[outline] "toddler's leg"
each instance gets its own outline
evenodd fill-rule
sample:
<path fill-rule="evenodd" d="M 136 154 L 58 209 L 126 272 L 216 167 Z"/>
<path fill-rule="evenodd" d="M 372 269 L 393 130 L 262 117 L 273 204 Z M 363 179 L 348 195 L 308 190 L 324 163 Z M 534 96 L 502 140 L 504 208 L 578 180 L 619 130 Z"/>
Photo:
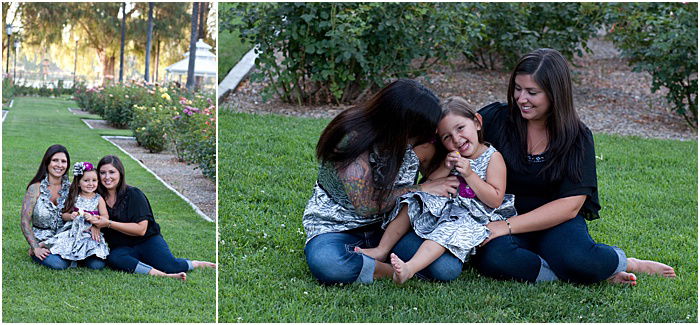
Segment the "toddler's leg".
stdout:
<path fill-rule="evenodd" d="M 361 249 L 358 247 L 354 248 L 356 252 L 362 253 L 379 261 L 385 261 L 390 251 L 396 244 L 408 231 L 411 227 L 410 221 L 407 210 L 409 208 L 405 204 L 395 219 L 390 222 L 385 231 L 380 241 L 379 245 L 375 248 L 369 248 Z"/>
<path fill-rule="evenodd" d="M 409 261 L 404 262 L 395 254 L 391 254 L 391 263 L 394 270 L 393 281 L 398 284 L 402 284 L 409 279 L 412 278 L 415 273 L 424 269 L 440 257 L 446 250 L 446 249 L 436 242 L 429 240 L 425 240 L 421 245 L 416 253 Z"/>

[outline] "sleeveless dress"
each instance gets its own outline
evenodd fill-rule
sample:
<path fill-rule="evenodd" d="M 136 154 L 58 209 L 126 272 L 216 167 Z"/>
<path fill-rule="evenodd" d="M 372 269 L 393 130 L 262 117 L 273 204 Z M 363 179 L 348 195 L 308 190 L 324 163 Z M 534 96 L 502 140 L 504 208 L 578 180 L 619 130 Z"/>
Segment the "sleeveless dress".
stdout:
<path fill-rule="evenodd" d="M 337 171 L 331 163 L 321 163 L 317 180 L 313 189 L 313 193 L 306 206 L 303 216 L 302 223 L 307 236 L 306 243 L 319 234 L 334 232 L 341 232 L 381 222 L 386 217 L 387 213 L 365 216 L 358 215 L 346 192 L 343 185 L 337 175 Z M 420 162 L 412 146 L 408 146 L 405 152 L 402 164 L 393 185 L 395 189 L 415 184 L 419 169 Z M 370 166 L 375 171 L 375 175 L 379 174 L 376 170 L 381 170 L 383 165 L 381 160 L 376 152 L 370 152 L 368 156 Z"/>
<path fill-rule="evenodd" d="M 60 255 L 63 259 L 75 261 L 82 260 L 92 255 L 105 259 L 110 252 L 102 234 L 101 233 L 99 242 L 92 239 L 90 230 L 91 224 L 85 220 L 84 216 L 80 215 L 73 220 L 65 223 L 58 231 L 56 235 L 45 242 L 52 254 Z M 100 195 L 96 193 L 93 198 L 87 199 L 79 195 L 74 206 L 73 210 L 76 211 L 82 210 L 95 215 L 99 215 L 98 206 Z"/>
<path fill-rule="evenodd" d="M 414 231 L 421 238 L 434 241 L 448 250 L 464 263 L 470 255 L 475 255 L 475 248 L 489 236 L 489 230 L 485 225 L 491 221 L 504 220 L 517 214 L 514 205 L 515 199 L 513 195 L 506 194 L 501 205 L 494 209 L 487 206 L 475 197 L 471 198 L 462 196 L 465 191 L 461 191 L 460 195 L 453 198 L 435 195 L 424 192 L 414 192 L 405 194 L 399 198 L 399 202 L 382 225 L 384 228 L 397 217 L 404 204 L 408 206 L 407 211 Z M 487 150 L 471 162 L 471 168 L 482 180 L 486 180 L 486 172 L 491 157 L 496 151 L 492 145 Z"/>
<path fill-rule="evenodd" d="M 63 208 L 69 192 L 70 184 L 68 178 L 65 174 L 62 178 L 62 184 L 57 201 L 55 205 L 51 201 L 51 193 L 49 189 L 48 175 L 40 183 L 40 193 L 32 213 L 32 230 L 36 239 L 40 243 L 54 236 L 59 228 L 65 224 L 61 217 L 60 212 Z"/>

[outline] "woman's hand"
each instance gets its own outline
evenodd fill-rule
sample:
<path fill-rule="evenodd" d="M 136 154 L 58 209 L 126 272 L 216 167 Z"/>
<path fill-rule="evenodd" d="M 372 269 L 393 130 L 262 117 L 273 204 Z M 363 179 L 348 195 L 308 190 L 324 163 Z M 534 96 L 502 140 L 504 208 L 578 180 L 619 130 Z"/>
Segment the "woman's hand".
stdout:
<path fill-rule="evenodd" d="M 106 227 L 109 225 L 109 220 L 110 219 L 99 216 L 90 214 L 86 214 L 85 220 L 87 221 L 99 229 Z"/>
<path fill-rule="evenodd" d="M 449 177 L 439 178 L 434 180 L 430 180 L 420 185 L 422 191 L 435 195 L 443 196 L 448 197 L 452 195 L 456 195 L 459 184 L 457 177 L 453 176 L 447 176 Z"/>
<path fill-rule="evenodd" d="M 490 231 L 490 235 L 479 245 L 480 247 L 485 245 L 492 240 L 499 237 L 509 234 L 509 229 L 507 223 L 504 221 L 495 221 L 489 222 L 486 226 Z"/>
<path fill-rule="evenodd" d="M 91 226 L 90 229 L 92 239 L 99 242 L 101 233 L 99 229 L 100 228 L 94 227 L 96 226 Z"/>
<path fill-rule="evenodd" d="M 50 250 L 46 248 L 42 247 L 37 247 L 33 249 L 33 255 L 40 259 L 42 261 L 51 254 Z"/>

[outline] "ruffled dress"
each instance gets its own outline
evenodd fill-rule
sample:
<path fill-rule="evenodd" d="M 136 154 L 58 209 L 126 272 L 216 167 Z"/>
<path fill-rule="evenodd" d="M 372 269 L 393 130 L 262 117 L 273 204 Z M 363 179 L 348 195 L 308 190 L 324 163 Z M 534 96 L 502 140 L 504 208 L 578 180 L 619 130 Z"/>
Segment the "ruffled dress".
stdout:
<path fill-rule="evenodd" d="M 514 205 L 515 197 L 510 194 L 506 194 L 501 205 L 494 209 L 487 206 L 475 197 L 471 198 L 462 196 L 465 191 L 461 191 L 459 196 L 452 198 L 435 195 L 424 192 L 413 192 L 405 194 L 399 198 L 399 202 L 384 222 L 383 227 L 387 226 L 398 214 L 405 204 L 414 231 L 419 237 L 436 242 L 448 250 L 463 262 L 467 260 L 469 255 L 475 254 L 475 248 L 489 236 L 489 230 L 485 225 L 492 221 L 504 220 L 517 214 Z M 497 151 L 490 145 L 487 150 L 477 158 L 471 161 L 471 168 L 481 179 L 486 180 L 486 172 L 491 156 Z"/>
<path fill-rule="evenodd" d="M 74 220 L 66 222 L 58 231 L 56 235 L 45 242 L 52 254 L 60 255 L 63 259 L 75 261 L 82 260 L 93 255 L 103 259 L 109 254 L 109 249 L 102 234 L 100 234 L 100 240 L 96 241 L 92 238 L 90 230 L 91 224 L 85 220 L 84 215 L 79 215 Z M 74 206 L 73 210 L 78 211 L 81 209 L 94 215 L 99 215 L 98 206 L 100 195 L 95 193 L 95 197 L 87 199 L 79 195 Z"/>
<path fill-rule="evenodd" d="M 64 175 L 62 178 L 62 183 L 56 205 L 51 200 L 51 193 L 49 189 L 48 175 L 40 183 L 40 193 L 32 213 L 32 230 L 38 242 L 42 242 L 54 236 L 59 228 L 64 224 L 59 212 L 63 209 L 65 201 L 68 195 L 70 184 L 68 177 Z"/>

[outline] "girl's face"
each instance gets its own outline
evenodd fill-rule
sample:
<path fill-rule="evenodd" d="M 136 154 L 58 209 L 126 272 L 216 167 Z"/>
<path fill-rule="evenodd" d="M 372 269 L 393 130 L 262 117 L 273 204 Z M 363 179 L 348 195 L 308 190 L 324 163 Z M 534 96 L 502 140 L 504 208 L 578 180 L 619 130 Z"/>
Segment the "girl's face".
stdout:
<path fill-rule="evenodd" d="M 90 171 L 85 171 L 79 182 L 79 185 L 81 192 L 88 193 L 93 193 L 97 188 L 98 184 L 98 180 L 97 173 L 94 169 Z"/>
<path fill-rule="evenodd" d="M 67 170 L 68 162 L 66 155 L 62 152 L 58 152 L 53 155 L 49 163 L 47 172 L 53 177 L 59 178 L 63 176 Z"/>
<path fill-rule="evenodd" d="M 119 183 L 120 178 L 120 174 L 118 170 L 111 164 L 105 164 L 100 168 L 99 173 L 100 181 L 104 187 L 108 190 L 112 190 L 116 189 L 116 188 Z"/>
<path fill-rule="evenodd" d="M 450 152 L 459 151 L 462 156 L 469 158 L 476 154 L 479 147 L 479 140 L 477 131 L 481 129 L 481 116 L 477 114 L 477 121 L 465 117 L 460 115 L 449 113 L 438 123 L 438 135 L 442 143 Z"/>
<path fill-rule="evenodd" d="M 535 81 L 532 77 L 532 75 L 516 75 L 515 80 L 514 93 L 514 97 L 523 118 L 529 121 L 545 121 L 550 109 L 550 102 L 545 92 Z"/>

